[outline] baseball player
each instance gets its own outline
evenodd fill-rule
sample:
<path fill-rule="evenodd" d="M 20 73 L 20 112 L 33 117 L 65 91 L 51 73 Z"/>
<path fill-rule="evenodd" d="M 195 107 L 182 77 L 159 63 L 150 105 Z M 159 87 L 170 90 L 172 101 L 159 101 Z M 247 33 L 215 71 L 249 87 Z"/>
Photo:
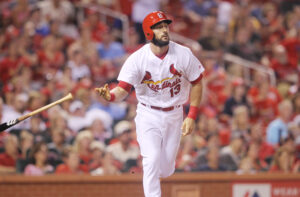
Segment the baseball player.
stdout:
<path fill-rule="evenodd" d="M 190 134 L 194 128 L 200 102 L 202 95 L 202 75 L 204 68 L 197 58 L 192 54 L 191 50 L 174 42 L 169 40 L 169 25 L 172 21 L 161 11 L 157 11 L 151 13 L 146 16 L 143 22 L 143 28 L 146 39 L 150 41 L 137 51 L 130 55 L 123 65 L 118 77 L 119 85 L 110 91 L 107 84 L 100 88 L 94 89 L 105 99 L 112 102 L 118 102 L 124 99 L 128 95 L 133 85 L 135 89 L 138 102 L 137 113 L 135 120 L 137 133 L 137 138 L 140 148 L 143 161 L 143 181 L 144 193 L 146 197 L 161 197 L 160 177 L 167 177 L 174 173 L 176 155 L 179 147 L 181 134 L 184 136 Z M 190 107 L 188 115 L 183 122 L 183 105 L 190 97 Z"/>

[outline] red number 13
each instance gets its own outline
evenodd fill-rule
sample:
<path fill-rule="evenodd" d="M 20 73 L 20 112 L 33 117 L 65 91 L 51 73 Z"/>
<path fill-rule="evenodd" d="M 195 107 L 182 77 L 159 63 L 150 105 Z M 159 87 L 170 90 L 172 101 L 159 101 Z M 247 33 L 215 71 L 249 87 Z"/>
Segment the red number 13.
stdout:
<path fill-rule="evenodd" d="M 171 98 L 172 96 L 173 98 L 173 96 L 178 94 L 179 93 L 181 88 L 180 84 L 177 84 L 176 86 L 170 89 Z"/>

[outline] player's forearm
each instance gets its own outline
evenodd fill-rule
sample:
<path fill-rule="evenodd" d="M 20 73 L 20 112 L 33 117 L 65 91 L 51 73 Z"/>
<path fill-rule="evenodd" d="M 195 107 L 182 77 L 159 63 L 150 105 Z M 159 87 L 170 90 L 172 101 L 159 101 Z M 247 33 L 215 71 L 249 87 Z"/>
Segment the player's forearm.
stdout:
<path fill-rule="evenodd" d="M 189 112 L 187 117 L 192 119 L 195 120 L 197 119 L 198 113 L 198 108 L 200 104 L 202 96 L 202 90 L 203 84 L 202 86 L 202 81 L 200 81 L 197 83 L 192 85 L 191 91 L 190 94 L 190 107 Z"/>
<path fill-rule="evenodd" d="M 114 99 L 113 100 L 114 102 L 118 102 L 123 100 L 127 97 L 128 93 L 126 90 L 121 87 L 118 86 L 116 87 L 109 92 L 114 95 Z"/>
<path fill-rule="evenodd" d="M 202 97 L 202 93 L 203 87 L 202 80 L 200 81 L 196 84 L 192 85 L 191 91 L 190 94 L 190 106 L 193 106 L 198 107 L 200 104 Z"/>

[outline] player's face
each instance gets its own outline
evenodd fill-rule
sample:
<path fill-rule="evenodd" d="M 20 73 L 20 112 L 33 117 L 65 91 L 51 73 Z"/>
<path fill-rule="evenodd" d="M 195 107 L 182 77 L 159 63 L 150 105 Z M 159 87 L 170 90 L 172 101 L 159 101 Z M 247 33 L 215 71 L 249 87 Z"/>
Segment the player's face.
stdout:
<path fill-rule="evenodd" d="M 169 27 L 167 23 L 165 22 L 161 22 L 152 27 L 153 33 L 154 31 L 154 36 L 152 41 L 153 43 L 154 44 L 161 47 L 169 44 Z"/>

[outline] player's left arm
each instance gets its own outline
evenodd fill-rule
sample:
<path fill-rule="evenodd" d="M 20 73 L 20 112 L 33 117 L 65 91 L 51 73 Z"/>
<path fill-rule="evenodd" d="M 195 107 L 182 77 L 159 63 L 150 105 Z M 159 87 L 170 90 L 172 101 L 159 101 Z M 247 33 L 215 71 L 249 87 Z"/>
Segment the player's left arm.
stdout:
<path fill-rule="evenodd" d="M 202 76 L 200 76 L 200 80 L 195 83 L 192 83 L 192 87 L 190 91 L 190 107 L 188 115 L 185 119 L 182 125 L 182 135 L 185 136 L 191 134 L 195 128 L 195 121 L 197 117 L 198 113 L 198 109 L 202 98 L 203 85 L 202 80 L 201 81 Z"/>

